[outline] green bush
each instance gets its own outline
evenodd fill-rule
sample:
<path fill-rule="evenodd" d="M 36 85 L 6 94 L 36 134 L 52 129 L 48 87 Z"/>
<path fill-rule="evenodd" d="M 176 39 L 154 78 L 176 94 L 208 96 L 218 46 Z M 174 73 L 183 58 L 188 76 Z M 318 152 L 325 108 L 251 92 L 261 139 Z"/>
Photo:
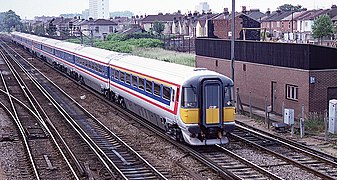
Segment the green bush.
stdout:
<path fill-rule="evenodd" d="M 127 40 L 127 36 L 119 34 L 112 33 L 111 35 L 110 33 L 107 37 L 107 41 L 123 41 Z"/>
<path fill-rule="evenodd" d="M 104 49 L 117 52 L 127 53 L 131 53 L 133 48 L 132 47 L 132 46 L 124 42 L 117 42 L 105 41 L 101 41 L 103 42 L 96 43 L 95 46 L 96 47 L 103 49 Z"/>
<path fill-rule="evenodd" d="M 134 39 L 149 38 L 156 39 L 159 37 L 152 34 L 144 32 L 145 33 L 135 33 L 126 35 L 126 38 L 129 39 Z"/>
<path fill-rule="evenodd" d="M 141 38 L 139 39 L 131 39 L 126 42 L 131 43 L 129 44 L 133 45 L 137 47 L 146 48 L 150 48 L 161 47 L 161 49 L 164 45 L 164 43 L 158 39 Z"/>
<path fill-rule="evenodd" d="M 324 124 L 324 114 L 318 113 L 310 113 L 305 121 L 305 127 L 306 131 L 310 132 L 311 133 L 315 133 L 324 132 L 325 127 Z"/>
<path fill-rule="evenodd" d="M 148 58 L 155 59 L 163 61 L 168 62 L 185 65 L 194 67 L 195 65 L 195 55 L 193 54 L 177 52 L 173 51 L 165 50 L 161 48 L 134 48 L 133 52 L 131 53 L 134 55 Z"/>

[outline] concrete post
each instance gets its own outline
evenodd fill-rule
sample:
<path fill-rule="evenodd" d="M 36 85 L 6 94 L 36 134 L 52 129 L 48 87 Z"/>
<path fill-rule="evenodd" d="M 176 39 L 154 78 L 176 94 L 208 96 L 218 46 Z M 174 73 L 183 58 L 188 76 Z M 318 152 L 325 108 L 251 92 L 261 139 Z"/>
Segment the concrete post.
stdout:
<path fill-rule="evenodd" d="M 251 98 L 251 90 L 249 93 L 249 110 L 250 118 L 252 118 L 252 111 Z"/>
<path fill-rule="evenodd" d="M 267 123 L 267 117 L 268 119 L 267 114 L 268 116 L 267 108 L 268 104 L 267 103 L 267 96 L 265 96 L 265 123 Z"/>
<path fill-rule="evenodd" d="M 303 138 L 305 134 L 304 129 L 304 118 L 300 118 L 300 125 L 299 123 L 300 127 L 300 138 Z"/>
<path fill-rule="evenodd" d="M 325 141 L 328 141 L 328 133 L 329 135 L 328 131 L 329 121 L 328 122 L 327 110 L 325 110 L 324 115 L 324 119 L 325 133 L 325 139 L 324 137 Z"/>

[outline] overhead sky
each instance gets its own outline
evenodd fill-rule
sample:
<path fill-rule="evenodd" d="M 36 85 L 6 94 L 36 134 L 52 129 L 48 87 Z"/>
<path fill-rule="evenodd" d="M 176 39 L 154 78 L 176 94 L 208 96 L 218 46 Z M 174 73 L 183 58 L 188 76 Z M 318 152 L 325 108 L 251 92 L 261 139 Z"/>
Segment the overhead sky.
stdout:
<path fill-rule="evenodd" d="M 151 14 L 156 14 L 159 12 L 167 13 L 168 12 L 175 12 L 180 9 L 184 13 L 188 11 L 195 11 L 195 6 L 202 2 L 208 2 L 210 9 L 215 12 L 221 12 L 225 6 L 231 10 L 231 4 L 232 0 L 110 0 L 110 12 L 128 10 L 138 15 Z M 36 16 L 58 16 L 65 13 L 81 13 L 83 9 L 88 9 L 89 5 L 89 0 L 0 0 L 0 12 L 11 10 L 15 11 L 23 19 L 32 19 Z M 236 0 L 236 10 L 240 11 L 242 6 L 246 6 L 247 9 L 256 8 L 260 9 L 261 11 L 265 11 L 269 8 L 274 11 L 279 6 L 284 4 L 301 5 L 307 9 L 330 8 L 332 4 L 337 4 L 337 0 Z"/>

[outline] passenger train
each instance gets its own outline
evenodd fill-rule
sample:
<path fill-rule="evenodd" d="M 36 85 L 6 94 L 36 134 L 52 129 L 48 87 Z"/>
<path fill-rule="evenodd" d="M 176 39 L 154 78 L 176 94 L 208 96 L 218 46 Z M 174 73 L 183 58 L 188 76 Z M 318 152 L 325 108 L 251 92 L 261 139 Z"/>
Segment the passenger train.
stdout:
<path fill-rule="evenodd" d="M 72 77 L 84 84 L 99 92 L 107 98 L 118 103 L 127 109 L 132 111 L 163 130 L 170 136 L 179 141 L 185 142 L 191 145 L 204 145 L 225 144 L 229 142 L 226 133 L 231 132 L 235 126 L 234 118 L 235 110 L 233 106 L 233 82 L 230 78 L 215 72 L 202 68 L 196 68 L 140 57 L 135 56 L 128 54 L 115 52 L 52 39 L 18 32 L 14 32 L 11 34 L 13 42 L 20 45 L 32 53 L 58 68 Z"/>

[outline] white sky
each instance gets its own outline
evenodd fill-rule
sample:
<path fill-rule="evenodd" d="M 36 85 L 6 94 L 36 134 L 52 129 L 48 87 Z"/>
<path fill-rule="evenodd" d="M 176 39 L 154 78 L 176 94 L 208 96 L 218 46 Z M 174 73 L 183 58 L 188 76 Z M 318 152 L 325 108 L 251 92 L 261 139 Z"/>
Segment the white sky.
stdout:
<path fill-rule="evenodd" d="M 195 6 L 202 2 L 208 2 L 213 12 L 221 12 L 225 6 L 231 10 L 231 4 L 232 0 L 159 0 L 110 0 L 110 12 L 128 10 L 136 14 L 141 15 L 148 14 L 146 15 L 155 14 L 161 12 L 165 13 L 180 10 L 184 13 L 188 11 L 195 11 Z M 11 10 L 15 11 L 23 19 L 32 19 L 36 16 L 40 16 L 44 15 L 48 16 L 52 15 L 57 16 L 64 13 L 81 13 L 83 9 L 88 9 L 89 5 L 89 0 L 0 0 L 0 12 Z M 295 5 L 299 4 L 308 9 L 326 8 L 330 8 L 332 4 L 337 4 L 337 0 L 236 0 L 235 2 L 237 11 L 242 9 L 240 8 L 246 5 L 247 9 L 258 8 L 262 11 L 266 11 L 268 7 L 272 10 L 276 10 L 277 7 L 284 4 L 290 4 Z"/>

